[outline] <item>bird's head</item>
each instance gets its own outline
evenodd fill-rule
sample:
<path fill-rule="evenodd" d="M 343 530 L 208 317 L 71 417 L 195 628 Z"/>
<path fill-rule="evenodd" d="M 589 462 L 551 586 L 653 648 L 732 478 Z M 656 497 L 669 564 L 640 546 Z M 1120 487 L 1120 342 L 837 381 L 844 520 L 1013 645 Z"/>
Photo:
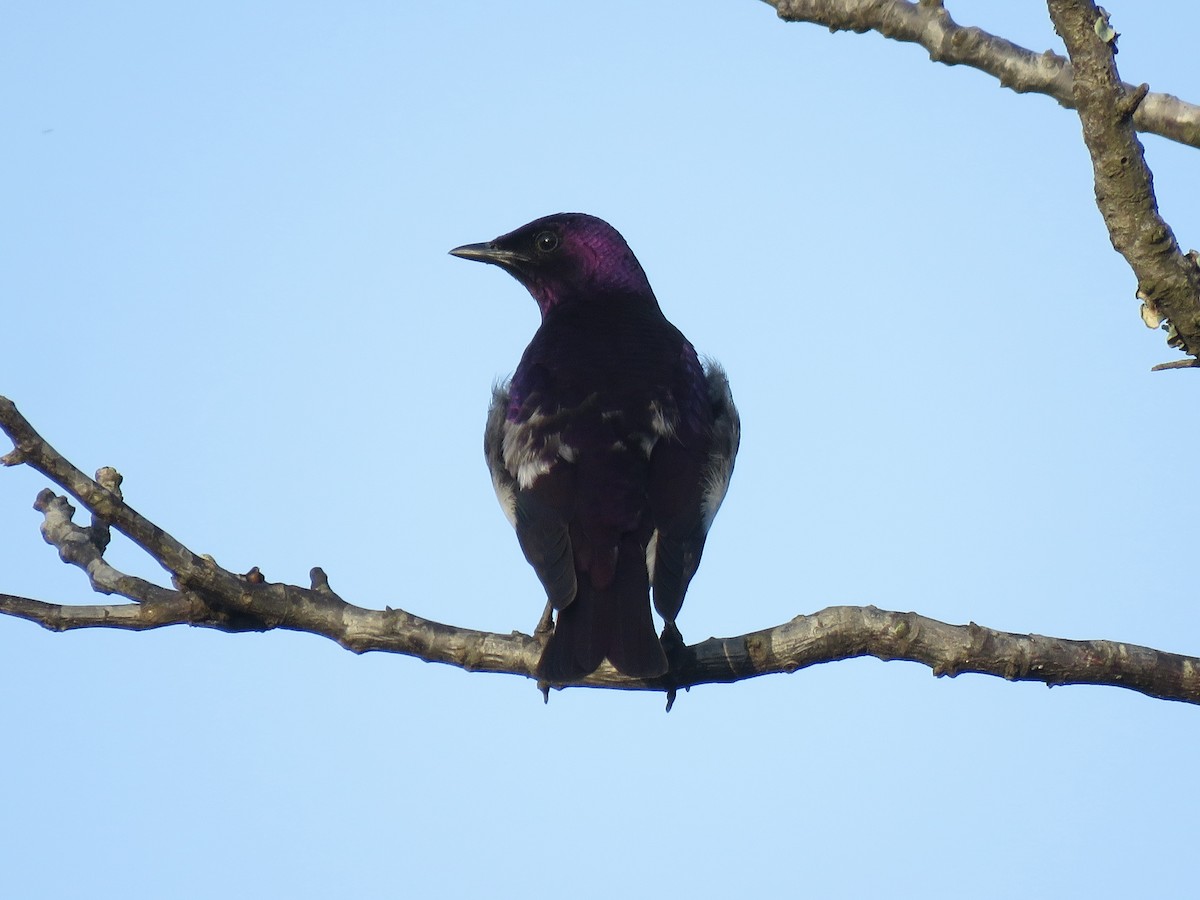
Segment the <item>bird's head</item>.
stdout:
<path fill-rule="evenodd" d="M 611 225 L 595 217 L 579 213 L 561 213 L 538 219 L 486 243 L 464 245 L 449 251 L 454 256 L 499 265 L 527 288 L 538 304 L 543 317 L 554 307 L 564 302 L 622 294 L 644 296 L 652 303 L 656 301 L 643 269 L 623 238 Z"/>

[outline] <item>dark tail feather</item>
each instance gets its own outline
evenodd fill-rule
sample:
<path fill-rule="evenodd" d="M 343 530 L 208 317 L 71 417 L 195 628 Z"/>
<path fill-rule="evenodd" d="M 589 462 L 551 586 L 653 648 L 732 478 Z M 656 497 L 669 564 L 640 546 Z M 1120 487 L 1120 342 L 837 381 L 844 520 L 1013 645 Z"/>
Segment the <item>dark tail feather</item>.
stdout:
<path fill-rule="evenodd" d="M 668 662 L 657 634 L 650 606 L 650 591 L 644 550 L 631 536 L 621 543 L 616 572 L 612 585 L 602 594 L 599 606 L 607 615 L 597 617 L 597 629 L 602 632 L 607 657 L 621 673 L 631 677 L 654 678 L 668 672 Z"/>
<path fill-rule="evenodd" d="M 596 590 L 587 575 L 580 576 L 575 600 L 558 612 L 555 627 L 535 671 L 539 679 L 552 683 L 566 683 L 579 680 L 594 671 L 606 656 L 623 675 L 640 678 L 659 677 L 668 671 L 668 662 L 656 632 L 650 608 L 648 582 L 644 557 L 631 539 L 621 545 L 614 581 L 605 590 Z"/>
<path fill-rule="evenodd" d="M 567 683 L 579 680 L 596 669 L 604 658 L 604 649 L 596 641 L 596 630 L 593 626 L 597 596 L 586 575 L 579 580 L 576 596 L 570 604 L 557 612 L 554 629 L 540 658 L 536 670 L 537 679 L 552 683 Z"/>

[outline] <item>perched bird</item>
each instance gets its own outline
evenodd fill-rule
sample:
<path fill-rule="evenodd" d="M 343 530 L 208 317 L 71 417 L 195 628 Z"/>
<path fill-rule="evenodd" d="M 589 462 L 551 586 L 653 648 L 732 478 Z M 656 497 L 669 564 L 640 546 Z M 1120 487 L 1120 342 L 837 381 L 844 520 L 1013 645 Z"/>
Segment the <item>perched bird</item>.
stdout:
<path fill-rule="evenodd" d="M 740 439 L 740 423 L 724 371 L 715 364 L 702 365 L 691 343 L 664 317 L 642 267 L 620 234 L 603 220 L 574 212 L 544 217 L 489 242 L 457 247 L 453 256 L 499 265 L 529 290 L 541 311 L 541 323 L 510 381 L 495 387 L 485 429 L 484 448 L 497 497 L 549 599 L 538 632 L 553 628 L 537 666 L 537 677 L 547 683 L 569 683 L 592 673 L 606 657 L 623 675 L 647 679 L 668 672 L 668 653 L 684 646 L 675 622 L 704 547 L 707 532 L 726 493 Z M 655 607 L 666 623 L 661 641 L 656 634 L 648 595 L 653 585 Z"/>

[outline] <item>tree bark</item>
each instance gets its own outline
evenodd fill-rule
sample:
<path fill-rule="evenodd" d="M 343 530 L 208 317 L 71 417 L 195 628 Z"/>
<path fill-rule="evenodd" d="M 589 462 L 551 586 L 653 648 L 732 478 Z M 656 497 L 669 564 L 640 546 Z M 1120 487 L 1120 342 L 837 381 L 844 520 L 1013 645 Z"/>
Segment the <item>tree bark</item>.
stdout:
<path fill-rule="evenodd" d="M 1132 121 L 1136 109 L 1146 99 L 1147 85 L 1132 89 L 1121 83 L 1115 61 L 1117 36 L 1108 25 L 1108 21 L 1091 0 L 1048 0 L 1050 15 L 1069 52 L 1075 73 L 1073 91 L 1085 141 L 1093 163 L 1096 201 L 1115 249 L 1125 258 L 1138 279 L 1137 295 L 1147 305 L 1151 317 L 1165 317 L 1172 325 L 1172 343 L 1193 356 L 1200 354 L 1200 270 L 1194 256 L 1183 254 L 1169 225 L 1159 215 L 1151 174 Z"/>

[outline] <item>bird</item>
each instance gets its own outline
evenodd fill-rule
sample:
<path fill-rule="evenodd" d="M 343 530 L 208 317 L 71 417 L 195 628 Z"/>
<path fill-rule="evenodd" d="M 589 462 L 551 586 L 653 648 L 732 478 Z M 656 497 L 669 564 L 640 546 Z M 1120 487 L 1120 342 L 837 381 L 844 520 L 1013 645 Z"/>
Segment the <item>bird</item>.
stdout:
<path fill-rule="evenodd" d="M 546 639 L 534 672 L 542 684 L 569 684 L 592 674 L 606 658 L 619 673 L 635 679 L 654 679 L 667 674 L 684 646 L 676 621 L 704 548 L 708 531 L 728 489 L 740 441 L 740 421 L 723 368 L 700 358 L 686 337 L 665 317 L 641 265 L 619 231 L 601 219 L 582 213 L 561 213 L 539 218 L 493 240 L 454 248 L 452 256 L 497 265 L 525 287 L 536 302 L 542 319 L 510 379 L 494 385 L 485 427 L 484 450 L 496 496 L 548 598 L 536 633 Z M 652 603 L 665 624 L 660 638 L 651 613 Z"/>

